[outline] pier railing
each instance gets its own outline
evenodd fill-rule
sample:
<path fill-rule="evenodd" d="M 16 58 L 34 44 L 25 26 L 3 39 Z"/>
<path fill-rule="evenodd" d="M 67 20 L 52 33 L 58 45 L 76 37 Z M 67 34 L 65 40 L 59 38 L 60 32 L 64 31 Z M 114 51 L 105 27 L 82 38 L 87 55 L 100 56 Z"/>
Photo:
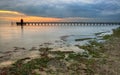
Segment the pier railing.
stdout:
<path fill-rule="evenodd" d="M 16 25 L 19 26 L 23 25 L 24 26 L 36 26 L 49 25 L 120 25 L 120 22 L 21 22 L 23 23 L 20 22 L 16 22 Z"/>

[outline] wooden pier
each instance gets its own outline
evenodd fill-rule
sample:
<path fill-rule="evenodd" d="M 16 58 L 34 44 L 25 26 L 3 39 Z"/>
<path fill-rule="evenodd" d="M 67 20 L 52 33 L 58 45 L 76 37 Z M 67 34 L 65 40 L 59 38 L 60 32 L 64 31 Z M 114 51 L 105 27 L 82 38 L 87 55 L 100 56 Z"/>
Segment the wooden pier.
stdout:
<path fill-rule="evenodd" d="M 19 26 L 43 26 L 56 25 L 65 26 L 63 25 L 73 26 L 77 26 L 75 25 L 80 26 L 78 25 L 87 26 L 91 25 L 89 26 L 100 25 L 120 25 L 120 22 L 16 22 L 16 25 Z"/>

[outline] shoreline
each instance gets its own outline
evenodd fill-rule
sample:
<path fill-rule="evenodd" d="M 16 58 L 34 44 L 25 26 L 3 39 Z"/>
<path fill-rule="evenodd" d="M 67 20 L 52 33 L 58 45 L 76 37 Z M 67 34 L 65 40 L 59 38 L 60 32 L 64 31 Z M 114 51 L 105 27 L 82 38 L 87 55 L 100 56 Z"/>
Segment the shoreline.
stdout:
<path fill-rule="evenodd" d="M 60 39 L 62 40 L 57 40 L 54 42 L 53 43 L 47 42 L 40 45 L 38 46 L 40 47 L 33 47 L 29 49 L 27 49 L 24 47 L 16 47 L 12 48 L 15 49 L 10 51 L 0 52 L 0 53 L 4 54 L 0 56 L 1 59 L 0 60 L 1 60 L 0 65 L 0 67 L 4 67 L 9 66 L 15 62 L 15 61 L 29 57 L 29 58 L 33 59 L 39 57 L 39 49 L 42 47 L 48 47 L 52 48 L 52 51 L 64 51 L 62 52 L 69 51 L 67 52 L 72 51 L 76 53 L 80 53 L 78 52 L 83 53 L 84 51 L 84 49 L 80 48 L 79 48 L 76 46 L 77 44 L 70 45 L 66 43 L 67 40 L 66 39 L 72 36 L 75 37 L 75 35 L 67 35 L 65 36 L 61 36 Z M 87 38 L 75 39 L 74 37 L 75 41 L 74 39 L 75 42 L 80 41 L 78 42 L 86 41 L 85 45 L 86 43 L 88 43 L 86 42 L 92 39 L 95 39 L 93 38 Z M 98 34 L 96 35 L 101 35 L 102 33 L 106 33 L 104 32 L 98 32 L 100 33 L 95 33 L 95 35 Z M 86 36 L 91 36 L 89 35 L 83 35 Z"/>
<path fill-rule="evenodd" d="M 81 50 L 82 52 L 78 52 L 76 53 L 71 50 L 69 50 L 70 49 L 69 47 L 71 46 L 66 46 L 68 47 L 68 51 L 67 52 L 67 48 L 64 50 L 63 50 L 61 45 L 65 45 L 60 43 L 61 48 L 57 50 L 56 49 L 52 51 L 53 48 L 52 48 L 46 45 L 50 45 L 50 43 L 45 43 L 46 46 L 38 49 L 34 48 L 36 47 L 31 48 L 31 51 L 36 51 L 36 54 L 37 52 L 39 56 L 35 56 L 39 58 L 34 58 L 32 59 L 27 57 L 22 59 L 17 60 L 17 61 L 10 66 L 6 67 L 6 69 L 0 68 L 1 73 L 2 72 L 6 72 L 6 74 L 9 72 L 8 69 L 12 69 L 15 68 L 17 69 L 22 73 L 20 74 L 30 74 L 31 73 L 41 75 L 39 74 L 46 75 L 47 73 L 51 73 L 50 75 L 58 73 L 63 74 L 65 74 L 66 73 L 62 71 L 64 70 L 68 73 L 66 74 L 75 74 L 80 73 L 83 75 L 91 75 L 98 74 L 96 75 L 102 74 L 103 75 L 107 74 L 111 75 L 115 75 L 119 74 L 120 71 L 119 70 L 120 67 L 115 65 L 119 65 L 119 53 L 120 37 L 119 39 L 120 32 L 120 28 L 118 28 L 113 30 L 113 34 L 112 34 L 108 36 L 107 35 L 103 36 L 103 39 L 107 41 L 103 42 L 98 42 L 94 40 L 89 42 L 90 43 L 82 46 L 78 45 L 76 45 L 75 51 L 76 49 L 76 48 L 81 49 L 83 49 Z M 65 66 L 61 68 L 59 64 L 53 65 L 51 64 L 55 64 L 57 62 L 61 64 Z M 13 75 L 20 73 L 16 71 Z M 50 66 L 52 65 L 53 66 L 49 68 L 48 66 Z M 21 69 L 18 69 L 19 67 L 20 65 Z M 21 67 L 25 67 L 25 69 L 24 69 Z M 37 65 L 38 65 L 38 67 L 34 66 Z M 60 51 L 60 49 L 62 50 L 64 51 Z M 118 70 L 114 69 L 117 68 Z M 82 51 L 82 50 L 86 50 L 84 51 Z M 29 73 L 28 71 L 29 71 L 31 72 Z M 36 62 L 38 63 L 33 63 Z M 113 68 L 108 68 L 111 67 Z M 21 47 L 20 49 L 22 49 Z M 7 53 L 9 53 L 8 51 Z M 33 54 L 32 52 L 31 54 Z M 54 70 L 53 68 L 54 66 Z M 27 69 L 29 70 L 25 70 Z M 24 49 L 23 50 L 24 52 Z M 48 64 L 49 62 L 49 65 Z M 110 65 L 111 64 L 113 65 Z M 31 66 L 33 67 L 30 67 Z M 60 68 L 57 68 L 58 67 Z"/>

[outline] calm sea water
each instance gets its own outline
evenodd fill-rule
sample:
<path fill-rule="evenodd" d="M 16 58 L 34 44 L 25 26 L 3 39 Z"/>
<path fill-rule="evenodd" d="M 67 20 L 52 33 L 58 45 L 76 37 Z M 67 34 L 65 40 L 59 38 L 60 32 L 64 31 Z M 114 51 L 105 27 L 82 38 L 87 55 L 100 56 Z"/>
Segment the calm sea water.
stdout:
<path fill-rule="evenodd" d="M 104 32 L 112 33 L 112 29 L 114 29 L 118 27 L 117 25 L 109 26 L 25 26 L 22 30 L 21 27 L 17 26 L 14 25 L 14 26 L 2 24 L 1 26 L 0 24 L 0 51 L 8 51 L 13 49 L 13 47 L 21 47 L 30 48 L 34 46 L 37 46 L 43 43 L 48 42 L 55 42 L 57 40 L 64 40 L 66 43 L 71 44 L 75 42 L 73 42 L 76 38 L 79 39 L 77 38 L 89 37 L 87 36 L 91 37 L 95 37 L 93 36 L 95 33 Z"/>

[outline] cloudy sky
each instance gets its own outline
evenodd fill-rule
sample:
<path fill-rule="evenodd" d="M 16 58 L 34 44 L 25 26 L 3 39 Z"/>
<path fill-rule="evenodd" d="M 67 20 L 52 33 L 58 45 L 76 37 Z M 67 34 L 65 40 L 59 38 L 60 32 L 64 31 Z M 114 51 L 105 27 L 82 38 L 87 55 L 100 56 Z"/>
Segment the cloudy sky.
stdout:
<path fill-rule="evenodd" d="M 11 13 L 7 13 L 5 12 L 10 12 L 16 15 L 11 15 L 13 16 L 18 15 L 18 16 L 22 15 L 22 16 L 24 15 L 38 17 L 47 17 L 51 18 L 51 17 L 55 19 L 56 18 L 61 19 L 59 18 L 66 19 L 70 19 L 70 21 L 73 17 L 75 19 L 73 20 L 78 19 L 92 19 L 109 20 L 116 20 L 120 21 L 120 0 L 0 0 L 0 16 L 4 17 L 6 15 L 2 16 L 4 14 L 9 14 Z"/>

